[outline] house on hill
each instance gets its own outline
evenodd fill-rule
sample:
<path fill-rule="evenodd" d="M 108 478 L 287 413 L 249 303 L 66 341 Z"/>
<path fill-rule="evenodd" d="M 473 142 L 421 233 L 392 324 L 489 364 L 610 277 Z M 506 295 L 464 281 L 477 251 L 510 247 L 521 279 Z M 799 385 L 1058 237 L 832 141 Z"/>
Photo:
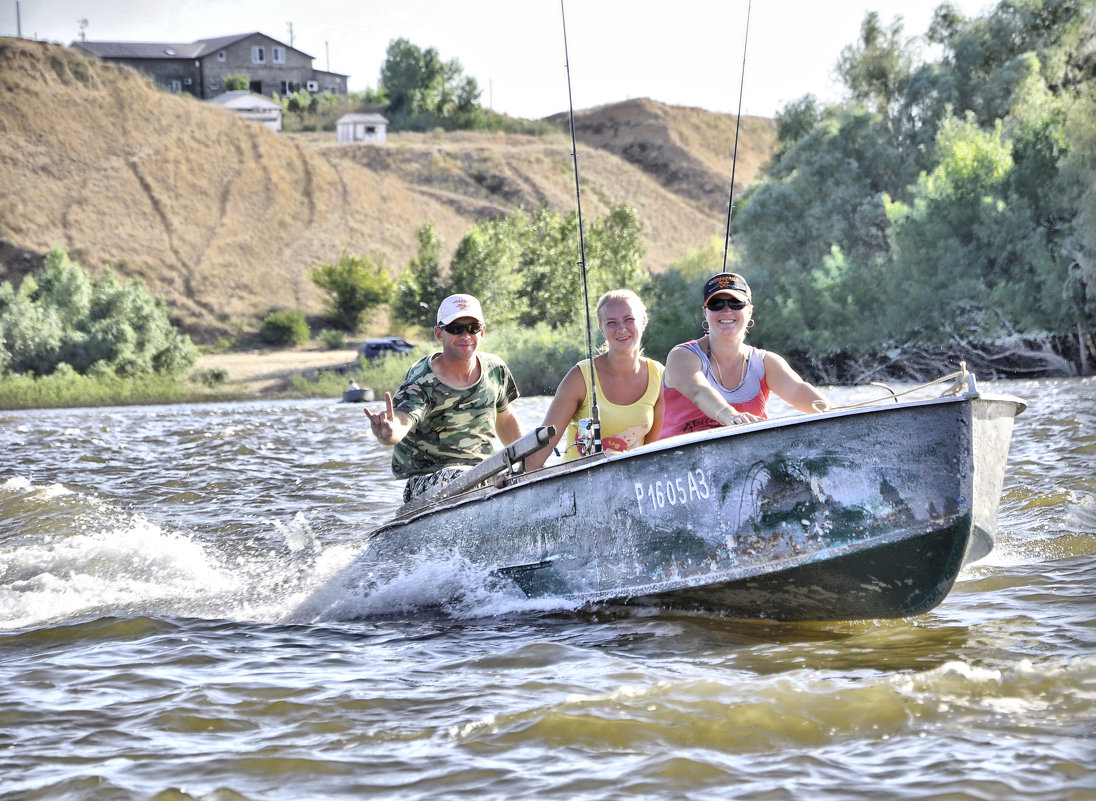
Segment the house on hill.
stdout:
<path fill-rule="evenodd" d="M 108 62 L 126 64 L 151 77 L 156 83 L 172 93 L 188 93 L 200 99 L 210 99 L 225 92 L 224 81 L 228 75 L 246 74 L 250 82 L 249 92 L 270 97 L 287 96 L 303 89 L 313 94 L 325 91 L 347 96 L 347 75 L 314 69 L 312 56 L 259 32 L 244 34 L 199 40 L 189 44 L 88 41 L 76 41 L 70 45 Z"/>
<path fill-rule="evenodd" d="M 220 106 L 235 113 L 242 118 L 258 122 L 273 131 L 278 132 L 282 131 L 283 109 L 280 104 L 264 96 L 253 93 L 247 90 L 236 90 L 223 93 L 207 102 Z"/>
<path fill-rule="evenodd" d="M 337 142 L 342 143 L 359 141 L 383 143 L 386 139 L 387 118 L 379 114 L 348 113 L 340 117 L 336 122 Z"/>

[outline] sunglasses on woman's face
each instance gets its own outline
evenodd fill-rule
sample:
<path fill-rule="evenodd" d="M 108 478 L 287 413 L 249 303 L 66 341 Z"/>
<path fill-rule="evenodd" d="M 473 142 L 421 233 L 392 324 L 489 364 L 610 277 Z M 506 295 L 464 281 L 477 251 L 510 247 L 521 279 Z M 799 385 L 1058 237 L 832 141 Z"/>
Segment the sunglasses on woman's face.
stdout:
<path fill-rule="evenodd" d="M 476 335 L 482 330 L 482 326 L 480 322 L 462 323 L 458 323 L 454 322 L 440 327 L 451 335 L 458 336 L 467 333 L 472 335 Z"/>
<path fill-rule="evenodd" d="M 706 308 L 711 311 L 720 311 L 725 308 L 729 308 L 733 310 L 742 310 L 749 304 L 730 298 L 720 297 L 709 300 L 706 305 Z"/>

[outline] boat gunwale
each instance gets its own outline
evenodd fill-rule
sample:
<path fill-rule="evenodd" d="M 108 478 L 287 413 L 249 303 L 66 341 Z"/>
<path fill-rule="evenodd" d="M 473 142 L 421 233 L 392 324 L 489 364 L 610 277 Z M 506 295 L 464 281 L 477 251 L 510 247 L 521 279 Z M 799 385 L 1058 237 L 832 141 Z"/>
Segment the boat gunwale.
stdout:
<path fill-rule="evenodd" d="M 812 414 L 788 415 L 735 426 L 726 426 L 675 436 L 621 452 L 606 451 L 516 475 L 504 487 L 484 486 L 419 507 L 406 516 L 397 515 L 366 534 L 367 541 L 389 529 L 399 527 L 441 510 L 497 498 L 512 490 L 573 473 L 587 470 L 623 460 L 649 456 L 666 450 L 771 430 L 867 414 L 888 413 L 918 408 L 952 404 L 970 404 L 976 401 L 1008 403 L 1016 407 L 1013 417 L 1022 413 L 1028 405 L 1021 398 L 1007 394 L 969 392 L 959 395 L 893 402 L 886 398 L 879 399 L 874 405 L 840 408 Z"/>

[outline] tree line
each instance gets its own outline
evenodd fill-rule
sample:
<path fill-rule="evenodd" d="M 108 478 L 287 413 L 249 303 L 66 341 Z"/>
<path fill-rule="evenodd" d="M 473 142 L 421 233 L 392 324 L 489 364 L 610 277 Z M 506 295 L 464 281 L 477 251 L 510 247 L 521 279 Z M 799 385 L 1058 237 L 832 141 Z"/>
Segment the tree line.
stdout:
<path fill-rule="evenodd" d="M 926 353 L 924 370 L 937 370 L 940 353 L 989 352 L 1000 362 L 1032 352 L 1068 351 L 1075 370 L 1091 372 L 1096 286 L 1096 0 L 1004 0 L 983 16 L 966 18 L 947 2 L 939 6 L 924 36 L 907 37 L 900 18 L 886 25 L 875 12 L 865 15 L 858 40 L 844 48 L 836 66 L 848 98 L 825 107 L 810 95 L 786 105 L 777 116 L 778 150 L 762 178 L 734 205 L 727 263 L 747 276 L 756 292 L 754 343 L 798 355 L 815 379 L 846 380 L 869 374 L 880 361 L 898 363 Z M 581 298 L 574 246 L 578 234 L 572 217 L 540 210 L 477 224 L 463 239 L 447 271 L 437 262 L 441 247 L 431 227 L 419 230 L 420 253 L 400 279 L 392 307 L 396 320 L 415 324 L 449 289 L 480 293 L 501 324 L 572 323 Z M 590 264 L 599 269 L 603 244 L 624 235 L 606 263 L 615 282 L 642 292 L 651 310 L 648 351 L 660 359 L 673 344 L 700 332 L 695 287 L 724 264 L 723 242 L 704 243 L 658 276 L 642 271 L 642 230 L 623 204 L 590 231 Z M 380 82 L 395 117 L 406 124 L 445 117 L 454 125 L 478 94 L 453 61 L 445 68 L 436 54 L 399 39 L 391 44 Z M 1071 369 L 1050 352 L 1034 369 Z"/>
<path fill-rule="evenodd" d="M 1096 306 L 1096 8 L 1094 0 L 1003 0 L 983 17 L 965 18 L 947 3 L 939 6 L 924 38 L 906 38 L 900 19 L 885 26 L 874 12 L 865 16 L 858 41 L 844 48 L 836 68 L 848 92 L 848 101 L 822 108 L 810 95 L 786 106 L 778 116 L 779 151 L 760 182 L 751 187 L 733 213 L 737 263 L 757 291 L 758 340 L 777 349 L 803 352 L 816 362 L 838 354 L 876 354 L 918 346 L 939 348 L 960 343 L 1016 341 L 1028 337 L 1073 337 L 1079 368 L 1088 373 Z M 928 62 L 917 58 L 925 45 L 935 46 L 938 57 Z"/>

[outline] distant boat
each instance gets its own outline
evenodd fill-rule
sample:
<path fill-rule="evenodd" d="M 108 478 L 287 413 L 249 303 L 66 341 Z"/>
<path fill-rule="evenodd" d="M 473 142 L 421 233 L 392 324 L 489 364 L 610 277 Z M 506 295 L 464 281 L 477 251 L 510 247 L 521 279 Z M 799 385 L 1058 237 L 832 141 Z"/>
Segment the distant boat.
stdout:
<path fill-rule="evenodd" d="M 362 388 L 353 386 L 344 391 L 341 402 L 347 403 L 368 402 L 373 401 L 375 396 L 372 388 Z"/>
<path fill-rule="evenodd" d="M 931 610 L 946 597 L 962 567 L 986 556 L 994 545 L 997 512 L 1014 419 L 1027 406 L 1019 397 L 981 394 L 967 373 L 953 389 L 940 398 L 879 404 L 715 429 L 671 438 L 625 452 L 605 452 L 522 474 L 521 460 L 549 439 L 550 429 L 540 428 L 508 446 L 435 495 L 405 504 L 391 521 L 368 533 L 363 551 L 348 568 L 351 581 L 394 574 L 435 553 L 456 554 L 484 570 L 509 579 L 529 597 L 556 597 L 582 603 L 632 604 L 709 612 L 736 618 L 800 621 L 906 617 Z M 503 488 L 481 485 L 486 477 L 507 473 Z"/>

